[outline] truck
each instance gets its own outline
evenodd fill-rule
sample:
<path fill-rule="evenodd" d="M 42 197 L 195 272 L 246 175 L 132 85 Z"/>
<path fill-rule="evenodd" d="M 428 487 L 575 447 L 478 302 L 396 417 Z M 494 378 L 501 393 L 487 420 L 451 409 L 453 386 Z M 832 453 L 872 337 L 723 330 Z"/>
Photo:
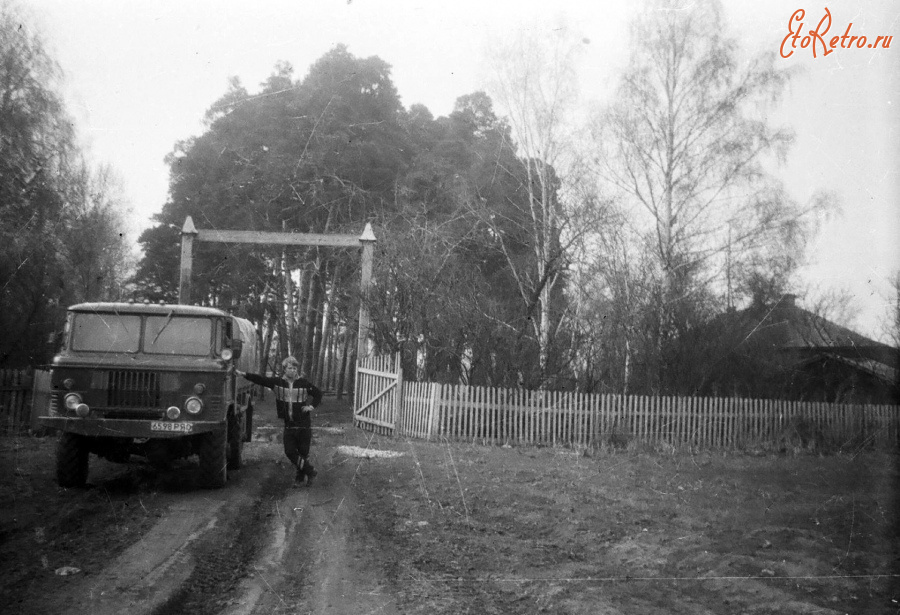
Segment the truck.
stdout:
<path fill-rule="evenodd" d="M 243 445 L 252 438 L 254 384 L 235 375 L 236 370 L 256 372 L 260 363 L 256 329 L 251 322 L 213 307 L 144 302 L 86 302 L 68 307 L 60 352 L 54 357 L 50 369 L 50 393 L 47 407 L 37 419 L 42 426 L 59 431 L 56 455 L 56 478 L 61 487 L 83 487 L 87 482 L 90 454 L 115 462 L 128 462 L 132 455 L 144 456 L 155 468 L 169 468 L 174 460 L 195 455 L 199 456 L 199 480 L 204 487 L 219 488 L 227 484 L 228 472 L 241 468 Z"/>

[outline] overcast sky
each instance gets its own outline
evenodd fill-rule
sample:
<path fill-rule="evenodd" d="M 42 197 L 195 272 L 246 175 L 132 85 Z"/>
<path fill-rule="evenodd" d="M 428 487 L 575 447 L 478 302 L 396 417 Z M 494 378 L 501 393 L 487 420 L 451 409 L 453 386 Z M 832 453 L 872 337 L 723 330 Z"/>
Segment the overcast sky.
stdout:
<path fill-rule="evenodd" d="M 69 110 L 95 161 L 109 163 L 117 170 L 133 208 L 136 228 L 145 228 L 167 199 L 168 171 L 162 160 L 176 142 L 201 133 L 203 112 L 226 91 L 229 77 L 237 76 L 252 93 L 282 59 L 294 65 L 296 78 L 304 77 L 311 63 L 341 42 L 357 57 L 378 56 L 393 66 L 393 80 L 406 107 L 422 102 L 437 116 L 449 114 L 457 97 L 481 89 L 485 42 L 517 28 L 550 28 L 558 15 L 589 40 L 581 87 L 586 103 L 601 104 L 609 100 L 617 74 L 627 60 L 628 27 L 636 2 L 561 0 L 455 0 L 451 3 L 420 0 L 179 0 L 20 0 L 38 16 L 54 53 L 66 73 Z M 812 289 L 809 299 L 830 289 L 852 292 L 856 330 L 881 340 L 890 300 L 889 276 L 900 267 L 900 168 L 900 37 L 887 48 L 840 49 L 815 59 L 810 48 L 797 50 L 782 63 L 802 69 L 772 122 L 791 126 L 798 136 L 788 162 L 779 172 L 793 198 L 804 203 L 819 189 L 835 190 L 844 204 L 843 214 L 825 224 L 815 245 L 811 265 L 804 270 L 802 291 Z M 806 9 L 805 30 L 814 29 L 829 7 L 833 21 L 827 37 L 845 34 L 874 38 L 900 34 L 900 3 L 890 0 L 833 0 L 823 4 L 786 3 L 781 0 L 726 1 L 726 26 L 747 54 L 779 49 L 794 10 Z"/>

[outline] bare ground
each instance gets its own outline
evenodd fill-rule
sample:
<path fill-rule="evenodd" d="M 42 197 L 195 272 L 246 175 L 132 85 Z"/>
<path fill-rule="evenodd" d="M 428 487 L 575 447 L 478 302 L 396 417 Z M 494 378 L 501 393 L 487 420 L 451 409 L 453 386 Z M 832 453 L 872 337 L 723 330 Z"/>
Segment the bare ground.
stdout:
<path fill-rule="evenodd" d="M 348 405 L 331 399 L 315 419 L 314 461 L 321 472 L 313 488 L 294 488 L 269 408 L 260 409 L 256 439 L 245 448 L 246 464 L 221 491 L 197 490 L 194 481 L 195 462 L 186 462 L 161 475 L 144 464 L 115 465 L 92 458 L 89 490 L 61 490 L 53 480 L 53 438 L 13 437 L 0 439 L 0 555 L 5 573 L 0 580 L 0 613 L 117 612 L 168 614 L 355 613 L 750 613 L 900 613 L 900 550 L 897 455 L 869 451 L 833 456 L 694 454 L 632 449 L 587 454 L 567 449 L 486 447 L 462 443 L 432 443 L 376 436 L 352 428 Z M 402 453 L 398 458 L 360 458 L 339 446 Z"/>

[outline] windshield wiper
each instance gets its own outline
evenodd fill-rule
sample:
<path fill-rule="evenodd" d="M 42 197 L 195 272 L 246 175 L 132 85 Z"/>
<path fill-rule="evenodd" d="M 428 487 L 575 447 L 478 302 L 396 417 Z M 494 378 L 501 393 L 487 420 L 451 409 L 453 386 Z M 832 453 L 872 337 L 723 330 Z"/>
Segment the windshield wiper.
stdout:
<path fill-rule="evenodd" d="M 174 310 L 171 310 L 168 314 L 165 322 L 161 329 L 158 332 L 152 341 L 151 345 L 155 346 L 157 341 L 162 333 L 167 327 L 171 321 L 174 314 Z"/>
<path fill-rule="evenodd" d="M 116 306 L 113 306 L 113 310 L 119 322 L 127 334 L 131 332 L 127 329 L 127 324 L 120 314 Z"/>

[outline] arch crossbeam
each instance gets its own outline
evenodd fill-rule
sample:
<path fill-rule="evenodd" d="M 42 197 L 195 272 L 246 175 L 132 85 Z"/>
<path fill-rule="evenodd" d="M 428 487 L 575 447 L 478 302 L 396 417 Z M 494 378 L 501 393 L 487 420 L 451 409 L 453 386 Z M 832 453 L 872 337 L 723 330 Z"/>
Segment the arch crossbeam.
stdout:
<path fill-rule="evenodd" d="M 196 230 L 196 240 L 202 242 L 257 244 L 284 246 L 319 246 L 360 248 L 362 239 L 360 236 L 341 234 L 326 235 L 324 234 L 248 231 L 210 230 Z"/>
<path fill-rule="evenodd" d="M 370 322 L 366 302 L 371 283 L 374 247 L 376 238 L 369 222 L 360 236 L 345 234 L 321 234 L 303 233 L 196 229 L 191 217 L 187 216 L 181 232 L 182 238 L 179 295 L 179 303 L 185 304 L 190 303 L 193 254 L 193 242 L 252 244 L 274 246 L 317 246 L 361 249 L 361 275 L 360 288 L 361 294 L 357 351 L 357 358 L 366 357 L 366 340 L 368 336 Z"/>

